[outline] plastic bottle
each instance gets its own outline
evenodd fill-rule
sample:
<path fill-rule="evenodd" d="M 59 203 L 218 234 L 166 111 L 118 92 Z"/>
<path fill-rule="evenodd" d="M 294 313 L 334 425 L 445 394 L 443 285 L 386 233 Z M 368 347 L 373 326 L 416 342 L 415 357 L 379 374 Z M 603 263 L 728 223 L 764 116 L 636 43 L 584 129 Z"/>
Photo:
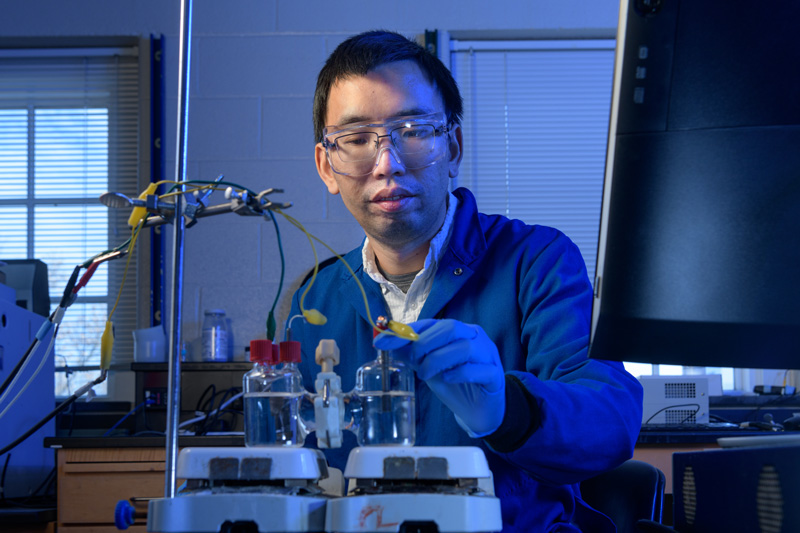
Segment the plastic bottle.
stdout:
<path fill-rule="evenodd" d="M 250 359 L 254 364 L 253 368 L 243 375 L 244 409 L 244 429 L 246 446 L 267 446 L 276 444 L 276 434 L 275 421 L 270 411 L 270 393 L 273 383 L 277 377 L 277 373 L 273 367 L 276 362 L 273 356 L 272 343 L 268 340 L 253 340 L 250 344 Z"/>
<path fill-rule="evenodd" d="M 393 361 L 388 352 L 379 350 L 377 359 L 361 366 L 356 373 L 355 395 L 360 405 L 360 418 L 357 431 L 358 444 L 362 446 L 373 445 L 390 445 L 413 446 L 415 441 L 415 399 L 413 371 L 398 361 Z"/>
<path fill-rule="evenodd" d="M 202 360 L 206 362 L 226 362 L 230 360 L 230 356 L 228 342 L 228 333 L 227 322 L 224 310 L 218 309 L 206 310 L 202 330 Z"/>

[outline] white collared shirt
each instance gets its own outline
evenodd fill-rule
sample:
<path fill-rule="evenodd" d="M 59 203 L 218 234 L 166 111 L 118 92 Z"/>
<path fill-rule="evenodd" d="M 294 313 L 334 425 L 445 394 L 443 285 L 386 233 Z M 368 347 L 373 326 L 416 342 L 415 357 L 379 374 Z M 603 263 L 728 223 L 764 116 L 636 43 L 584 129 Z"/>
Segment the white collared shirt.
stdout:
<path fill-rule="evenodd" d="M 395 284 L 387 280 L 377 268 L 374 252 L 367 237 L 362 248 L 362 259 L 365 271 L 370 278 L 380 285 L 391 319 L 406 324 L 416 321 L 423 306 L 431 290 L 434 276 L 440 259 L 449 241 L 458 200 L 453 194 L 449 192 L 447 213 L 443 225 L 430 242 L 429 250 L 426 257 L 423 268 L 416 275 L 407 293 L 403 293 Z"/>

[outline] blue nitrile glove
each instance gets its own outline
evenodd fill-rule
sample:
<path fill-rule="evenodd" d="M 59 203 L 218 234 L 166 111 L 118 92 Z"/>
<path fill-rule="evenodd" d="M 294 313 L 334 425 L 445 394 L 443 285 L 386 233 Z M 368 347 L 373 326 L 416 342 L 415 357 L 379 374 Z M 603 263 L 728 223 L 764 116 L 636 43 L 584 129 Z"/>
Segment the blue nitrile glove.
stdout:
<path fill-rule="evenodd" d="M 408 363 L 427 384 L 440 400 L 455 414 L 457 422 L 474 438 L 487 436 L 497 430 L 502 423 L 505 411 L 505 378 L 497 348 L 481 327 L 450 319 L 438 320 L 426 319 L 409 324 L 419 335 L 418 341 L 409 341 L 383 332 L 374 339 L 375 348 L 393 351 L 393 357 Z"/>

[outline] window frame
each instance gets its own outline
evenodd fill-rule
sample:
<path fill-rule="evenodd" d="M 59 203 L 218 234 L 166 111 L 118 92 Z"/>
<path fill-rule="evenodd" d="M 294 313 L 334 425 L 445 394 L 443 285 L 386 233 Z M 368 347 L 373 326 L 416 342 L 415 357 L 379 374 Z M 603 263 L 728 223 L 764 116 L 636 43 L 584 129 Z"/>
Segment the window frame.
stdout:
<path fill-rule="evenodd" d="M 150 182 L 153 170 L 154 146 L 152 124 L 158 122 L 158 118 L 151 115 L 151 103 L 155 91 L 153 82 L 161 82 L 152 72 L 153 37 L 120 36 L 118 37 L 0 38 L 0 58 L 83 57 L 111 56 L 115 54 L 136 54 L 137 79 L 130 82 L 138 92 L 135 98 L 137 130 L 134 134 L 136 144 L 134 190 L 116 190 L 113 180 L 116 172 L 111 148 L 108 166 L 109 189 L 132 195 L 141 190 Z M 128 300 L 124 323 L 117 324 L 119 307 L 114 316 L 116 334 L 111 367 L 106 384 L 107 393 L 97 399 L 129 401 L 134 395 L 134 374 L 131 370 L 132 354 L 132 330 L 150 325 L 154 315 L 151 311 L 151 230 L 141 232 L 128 271 L 123 298 Z M 97 302 L 107 304 L 109 312 L 114 303 L 120 284 L 125 261 L 114 261 L 121 265 L 99 267 L 108 269 L 108 287 L 106 296 L 90 296 L 85 290 L 78 294 L 78 301 L 87 304 Z M 27 211 L 31 211 L 38 205 L 103 205 L 76 198 L 33 198 L 33 155 L 29 150 Z M 121 243 L 129 236 L 127 226 L 128 210 L 108 209 L 108 244 L 112 247 Z M 51 312 L 58 304 L 64 288 L 51 285 Z M 109 109 L 108 147 L 115 142 L 114 111 Z M 28 225 L 28 258 L 33 258 L 31 239 L 33 228 Z M 99 369 L 99 364 L 68 368 L 74 371 Z M 66 372 L 67 368 L 56 359 L 56 373 Z M 104 250 L 92 250 L 85 259 Z M 74 384 L 69 387 L 72 392 L 81 384 Z M 0 201 L 4 205 L 22 202 Z M 70 308 L 64 317 L 69 318 Z"/>

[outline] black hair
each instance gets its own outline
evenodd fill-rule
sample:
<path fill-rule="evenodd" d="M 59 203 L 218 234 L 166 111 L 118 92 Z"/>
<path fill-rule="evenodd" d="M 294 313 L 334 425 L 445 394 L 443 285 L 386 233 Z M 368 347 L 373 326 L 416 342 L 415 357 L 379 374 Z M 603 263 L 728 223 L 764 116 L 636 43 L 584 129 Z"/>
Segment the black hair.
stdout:
<path fill-rule="evenodd" d="M 462 115 L 462 99 L 456 83 L 447 67 L 435 56 L 417 43 L 397 33 L 380 30 L 373 30 L 350 37 L 339 45 L 329 57 L 318 76 L 313 105 L 313 119 L 315 142 L 322 142 L 322 131 L 325 126 L 328 100 L 332 86 L 339 80 L 352 76 L 363 76 L 372 70 L 382 65 L 393 62 L 407 60 L 415 61 L 427 78 L 440 93 L 443 99 L 448 122 L 460 123 Z"/>

